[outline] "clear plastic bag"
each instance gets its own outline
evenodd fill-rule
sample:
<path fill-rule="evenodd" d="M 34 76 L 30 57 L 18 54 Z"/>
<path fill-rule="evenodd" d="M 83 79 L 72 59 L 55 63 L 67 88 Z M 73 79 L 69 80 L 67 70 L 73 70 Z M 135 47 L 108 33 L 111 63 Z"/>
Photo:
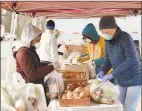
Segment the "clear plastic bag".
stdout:
<path fill-rule="evenodd" d="M 69 58 L 69 60 L 72 62 L 70 63 L 76 64 L 79 62 L 77 61 L 81 54 L 76 50 L 74 49 L 72 53 L 70 53 Z"/>
<path fill-rule="evenodd" d="M 37 84 L 27 83 L 29 84 L 24 84 L 26 85 L 21 88 L 22 92 L 22 94 L 24 97 L 24 98 L 27 102 L 27 104 L 28 102 L 30 106 L 31 106 L 31 104 L 33 109 L 38 108 L 40 110 L 44 109 L 45 110 L 47 108 L 46 103 L 44 91 L 43 86 L 41 84 Z M 33 104 L 30 102 L 29 102 L 31 98 L 35 100 L 35 102 L 33 102 Z"/>
<path fill-rule="evenodd" d="M 96 73 L 95 68 L 96 66 L 92 64 L 92 60 L 87 61 L 84 63 L 87 63 L 89 68 L 89 77 L 90 79 L 94 79 L 96 77 Z"/>
<path fill-rule="evenodd" d="M 16 111 L 16 109 L 6 104 L 1 104 L 1 111 Z"/>
<path fill-rule="evenodd" d="M 95 80 L 95 82 L 91 84 L 90 90 L 91 96 L 91 97 L 95 102 L 105 104 L 114 104 L 118 99 L 119 95 L 119 91 L 117 87 L 113 84 L 110 82 L 97 82 L 97 80 Z"/>
<path fill-rule="evenodd" d="M 62 93 L 64 90 L 64 84 L 62 76 L 62 74 L 57 72 L 58 71 L 53 71 L 53 72 L 49 74 L 47 79 L 46 80 L 45 85 L 46 83 L 47 88 L 49 88 L 49 92 L 47 93 L 51 94 L 55 94 Z"/>
<path fill-rule="evenodd" d="M 30 103 L 27 101 L 26 100 L 24 97 L 25 97 L 23 94 L 22 90 L 21 92 L 21 87 L 17 86 L 15 87 L 16 84 L 14 84 L 14 85 L 7 81 L 3 81 L 2 84 L 1 90 L 2 92 L 1 99 L 2 97 L 1 101 L 2 99 L 2 103 L 4 106 L 7 105 L 6 107 L 9 106 L 13 107 L 12 108 L 17 110 L 18 111 L 32 111 L 33 109 L 31 105 L 30 107 Z"/>
<path fill-rule="evenodd" d="M 2 86 L 1 88 L 2 94 L 1 96 L 2 104 L 11 106 L 12 108 L 17 110 L 18 111 L 32 111 L 37 108 L 38 110 L 42 110 L 45 111 L 47 107 L 46 102 L 44 90 L 42 85 L 40 84 L 34 84 L 30 83 L 26 84 L 22 84 L 18 82 L 17 82 L 13 84 L 10 84 L 13 82 L 3 81 L 2 82 Z M 36 101 L 34 105 L 29 101 L 29 97 L 34 98 Z M 10 111 L 12 111 L 11 109 Z"/>

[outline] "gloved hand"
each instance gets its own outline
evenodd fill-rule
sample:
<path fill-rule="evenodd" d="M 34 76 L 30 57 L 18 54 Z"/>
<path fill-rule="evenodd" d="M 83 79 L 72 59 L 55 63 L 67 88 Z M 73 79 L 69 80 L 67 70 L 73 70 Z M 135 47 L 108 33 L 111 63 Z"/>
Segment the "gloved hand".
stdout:
<path fill-rule="evenodd" d="M 56 61 L 53 63 L 52 64 L 54 68 L 54 69 L 58 69 L 60 67 L 60 63 L 57 61 Z"/>
<path fill-rule="evenodd" d="M 97 78 L 103 79 L 101 78 L 106 74 L 102 71 L 98 73 L 96 77 Z"/>
<path fill-rule="evenodd" d="M 106 75 L 102 77 L 102 81 L 105 82 L 106 82 L 112 79 L 113 78 L 112 74 L 108 74 L 110 75 Z"/>

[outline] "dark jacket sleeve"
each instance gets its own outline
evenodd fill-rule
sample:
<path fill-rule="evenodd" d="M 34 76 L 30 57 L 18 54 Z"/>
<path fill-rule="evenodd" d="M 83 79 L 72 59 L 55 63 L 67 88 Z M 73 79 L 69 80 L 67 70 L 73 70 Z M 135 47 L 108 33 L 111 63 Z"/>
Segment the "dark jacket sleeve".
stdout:
<path fill-rule="evenodd" d="M 46 65 L 43 67 L 36 68 L 36 67 L 33 61 L 32 56 L 29 56 L 28 52 L 24 51 L 19 52 L 21 53 L 17 53 L 16 58 L 20 66 L 22 71 L 29 77 L 29 79 L 33 80 L 37 80 L 44 77 L 48 74 L 52 72 L 54 69 L 52 65 Z"/>
<path fill-rule="evenodd" d="M 125 62 L 123 62 L 116 68 L 115 69 L 112 73 L 112 74 L 114 78 L 122 74 L 124 74 L 122 73 L 132 68 L 134 66 L 132 65 L 139 64 L 138 54 L 133 40 L 131 36 L 127 34 L 126 33 L 123 37 L 123 39 L 122 44 L 121 44 L 123 49 L 124 49 L 125 58 L 127 58 L 123 61 Z"/>
<path fill-rule="evenodd" d="M 104 59 L 104 64 L 102 66 L 99 70 L 100 73 L 102 71 L 106 74 L 112 67 L 108 56 L 107 49 L 107 45 L 105 48 L 106 48 L 105 52 L 106 51 Z"/>

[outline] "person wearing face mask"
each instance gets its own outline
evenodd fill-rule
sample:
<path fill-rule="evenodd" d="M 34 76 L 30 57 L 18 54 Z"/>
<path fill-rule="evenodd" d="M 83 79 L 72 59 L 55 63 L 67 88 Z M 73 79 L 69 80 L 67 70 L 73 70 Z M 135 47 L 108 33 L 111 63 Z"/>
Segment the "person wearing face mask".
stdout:
<path fill-rule="evenodd" d="M 132 38 L 128 33 L 121 30 L 116 23 L 115 18 L 112 16 L 104 16 L 106 17 L 102 17 L 99 23 L 99 27 L 102 33 L 102 35 L 106 40 L 106 48 L 105 61 L 103 65 L 100 69 L 100 71 L 97 75 L 97 79 L 98 78 L 102 79 L 103 82 L 109 81 L 110 79 L 114 78 L 118 87 L 120 91 L 120 96 L 119 98 L 124 107 L 124 111 L 136 111 L 136 107 L 140 98 L 142 81 L 141 80 L 142 74 L 141 70 L 141 66 L 137 50 L 136 51 L 136 47 Z M 106 72 L 111 68 L 113 68 L 113 72 L 111 74 L 107 75 L 106 76 Z"/>
<path fill-rule="evenodd" d="M 34 26 L 30 23 L 28 23 L 24 28 L 21 35 L 21 39 L 20 43 L 16 45 L 13 49 L 13 55 L 16 60 L 16 68 L 17 72 L 21 74 L 22 77 L 25 81 L 27 83 L 42 84 L 44 87 L 44 77 L 53 71 L 54 69 L 53 65 L 46 65 L 42 66 L 40 62 L 39 56 L 37 54 L 35 50 L 37 48 L 41 38 L 41 34 L 42 34 L 41 30 Z M 49 99 L 45 98 L 47 99 L 47 104 L 49 103 Z M 45 86 L 44 89 L 45 91 Z"/>
<path fill-rule="evenodd" d="M 105 48 L 105 39 L 103 37 L 99 36 L 98 32 L 96 30 L 95 26 L 91 23 L 90 23 L 83 29 L 82 33 L 83 37 L 83 41 L 84 41 L 87 47 L 87 54 L 89 54 L 90 58 L 91 61 L 95 62 L 96 67 L 95 71 L 96 69 L 96 73 L 97 73 L 100 67 L 104 62 Z M 91 75 L 92 76 L 91 78 L 95 77 L 92 75 Z"/>
<path fill-rule="evenodd" d="M 42 34 L 41 38 L 40 45 L 38 52 L 37 52 L 40 58 L 40 60 L 44 62 L 49 61 L 55 64 L 56 68 L 60 67 L 59 66 L 58 57 L 58 50 L 57 41 L 55 37 L 54 38 L 55 34 L 54 32 L 55 26 L 55 25 L 54 21 L 50 20 L 48 21 L 47 22 L 46 27 L 46 31 Z"/>

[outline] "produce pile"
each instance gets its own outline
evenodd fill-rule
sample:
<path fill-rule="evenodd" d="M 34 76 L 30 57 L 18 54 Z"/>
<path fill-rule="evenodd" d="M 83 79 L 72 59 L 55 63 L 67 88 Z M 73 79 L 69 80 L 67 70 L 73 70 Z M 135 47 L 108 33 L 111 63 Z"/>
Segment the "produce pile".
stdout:
<path fill-rule="evenodd" d="M 89 91 L 90 87 L 89 85 L 85 87 L 78 87 L 74 89 L 74 85 L 73 87 L 72 84 L 70 84 L 67 86 L 67 90 L 64 91 L 62 96 L 61 99 L 75 99 L 88 98 L 90 95 Z"/>
<path fill-rule="evenodd" d="M 115 87 L 112 83 L 109 82 L 103 83 L 96 80 L 95 79 L 93 83 L 89 85 L 89 83 L 86 87 L 84 86 L 82 87 L 80 86 L 76 88 L 75 88 L 74 84 L 68 84 L 66 89 L 68 89 L 64 91 L 60 99 L 63 100 L 72 100 L 81 99 L 79 100 L 86 98 L 90 98 L 90 100 L 96 103 L 103 104 L 113 104 L 117 101 L 115 100 L 118 100 L 119 92 L 114 89 L 116 89 L 116 85 Z"/>

